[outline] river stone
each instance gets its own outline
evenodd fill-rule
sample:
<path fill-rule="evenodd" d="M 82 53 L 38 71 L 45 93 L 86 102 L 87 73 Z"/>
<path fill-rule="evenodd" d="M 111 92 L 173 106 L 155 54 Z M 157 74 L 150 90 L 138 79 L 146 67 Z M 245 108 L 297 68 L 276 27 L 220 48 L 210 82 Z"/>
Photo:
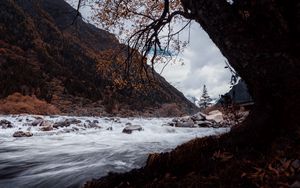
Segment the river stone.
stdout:
<path fill-rule="evenodd" d="M 204 121 L 195 121 L 196 124 L 201 127 L 210 127 L 214 124 L 211 122 L 206 120 Z"/>
<path fill-rule="evenodd" d="M 4 119 L 0 121 L 0 127 L 4 129 L 8 128 L 12 128 L 13 126 L 11 122 L 7 120 Z"/>
<path fill-rule="evenodd" d="M 215 110 L 208 113 L 210 114 L 206 116 L 207 121 L 208 120 L 212 120 L 218 123 L 220 123 L 224 121 L 222 112 L 219 111 L 219 110 Z"/>
<path fill-rule="evenodd" d="M 69 118 L 65 120 L 65 123 L 73 124 L 77 124 L 81 123 L 81 121 L 75 118 Z"/>
<path fill-rule="evenodd" d="M 13 137 L 30 137 L 34 135 L 30 132 L 16 131 L 13 135 Z"/>
<path fill-rule="evenodd" d="M 42 131 L 49 131 L 53 130 L 53 127 L 51 126 L 44 126 L 39 129 Z"/>
<path fill-rule="evenodd" d="M 30 124 L 33 126 L 40 126 L 44 120 L 40 118 L 36 119 Z"/>
<path fill-rule="evenodd" d="M 176 122 L 175 123 L 179 121 L 179 119 L 178 118 L 174 118 L 173 120 L 172 118 L 172 122 Z"/>
<path fill-rule="evenodd" d="M 40 130 L 45 131 L 49 131 L 53 130 L 53 127 L 51 122 L 47 121 L 43 121 L 41 124 L 41 126 Z"/>
<path fill-rule="evenodd" d="M 53 127 L 56 128 L 63 127 L 67 127 L 71 125 L 71 123 L 70 122 L 65 120 L 66 121 L 61 121 L 54 123 Z"/>
<path fill-rule="evenodd" d="M 116 123 L 121 123 L 121 122 L 120 118 L 115 118 L 114 121 Z"/>
<path fill-rule="evenodd" d="M 75 118 L 69 118 L 67 119 L 63 120 L 65 121 L 61 121 L 54 123 L 53 127 L 56 128 L 63 127 L 67 127 L 71 125 L 72 124 L 77 124 L 81 123 L 81 120 L 79 120 Z M 91 122 L 90 120 L 86 120 L 87 122 Z"/>
<path fill-rule="evenodd" d="M 87 128 L 101 128 L 101 126 L 97 125 L 98 124 L 90 121 L 87 121 L 87 125 L 86 123 L 84 123 L 84 127 Z"/>
<path fill-rule="evenodd" d="M 206 120 L 206 115 L 200 112 L 197 113 L 191 116 L 191 119 L 194 121 L 201 121 Z"/>
<path fill-rule="evenodd" d="M 93 120 L 93 123 L 98 124 L 100 122 L 97 120 Z"/>
<path fill-rule="evenodd" d="M 174 127 L 176 123 L 176 122 L 171 121 L 173 122 L 168 122 L 166 125 Z"/>
<path fill-rule="evenodd" d="M 196 127 L 194 123 L 195 122 L 189 121 L 185 122 L 178 122 L 174 125 L 177 127 L 191 128 Z"/>
<path fill-rule="evenodd" d="M 130 134 L 134 131 L 142 131 L 143 130 L 142 126 L 138 125 L 128 125 L 130 126 L 126 126 L 123 130 L 122 132 L 125 133 Z"/>

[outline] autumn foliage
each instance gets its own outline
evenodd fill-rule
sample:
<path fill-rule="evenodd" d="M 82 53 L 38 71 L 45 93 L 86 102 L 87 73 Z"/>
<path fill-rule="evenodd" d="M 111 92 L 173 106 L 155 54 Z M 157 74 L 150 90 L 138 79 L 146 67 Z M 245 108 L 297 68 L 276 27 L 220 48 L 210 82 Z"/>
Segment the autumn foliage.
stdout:
<path fill-rule="evenodd" d="M 0 113 L 3 114 L 18 114 L 22 113 L 37 114 L 45 115 L 52 114 L 59 114 L 60 112 L 56 107 L 50 104 L 49 104 L 45 101 L 37 99 L 35 96 L 25 96 L 19 93 L 15 93 L 11 95 L 10 95 L 6 98 L 1 100 L 0 103 Z"/>

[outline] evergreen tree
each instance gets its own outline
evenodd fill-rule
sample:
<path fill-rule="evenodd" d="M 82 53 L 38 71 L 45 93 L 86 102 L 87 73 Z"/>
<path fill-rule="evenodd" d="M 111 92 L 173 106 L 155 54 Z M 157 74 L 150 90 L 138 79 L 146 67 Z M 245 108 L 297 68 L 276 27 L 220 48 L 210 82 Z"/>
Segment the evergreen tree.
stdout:
<path fill-rule="evenodd" d="M 212 100 L 208 94 L 208 92 L 205 84 L 203 87 L 203 91 L 201 97 L 200 96 L 199 106 L 200 108 L 204 108 L 208 107 L 210 101 L 211 102 Z"/>

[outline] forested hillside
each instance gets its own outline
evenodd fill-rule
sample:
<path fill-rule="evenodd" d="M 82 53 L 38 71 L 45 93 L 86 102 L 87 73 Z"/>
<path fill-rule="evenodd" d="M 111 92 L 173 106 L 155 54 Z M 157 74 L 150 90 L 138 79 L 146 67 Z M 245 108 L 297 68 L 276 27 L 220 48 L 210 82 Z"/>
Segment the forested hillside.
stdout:
<path fill-rule="evenodd" d="M 77 11 L 63 0 L 47 0 L 31 1 L 1 1 L 0 24 L 0 91 L 1 104 L 7 107 L 10 102 L 4 98 L 17 92 L 23 95 L 35 96 L 39 100 L 43 100 L 53 105 L 63 113 L 67 113 L 91 115 L 107 113 L 133 113 L 137 111 L 146 112 L 151 114 L 153 110 L 163 106 L 167 108 L 176 108 L 180 112 L 192 112 L 196 108 L 178 91 L 157 74 L 148 70 L 148 75 L 139 68 L 138 61 L 133 64 L 129 74 L 124 74 L 124 61 L 126 57 L 127 47 L 119 43 L 115 36 L 90 24 L 84 22 L 80 17 L 76 17 Z"/>

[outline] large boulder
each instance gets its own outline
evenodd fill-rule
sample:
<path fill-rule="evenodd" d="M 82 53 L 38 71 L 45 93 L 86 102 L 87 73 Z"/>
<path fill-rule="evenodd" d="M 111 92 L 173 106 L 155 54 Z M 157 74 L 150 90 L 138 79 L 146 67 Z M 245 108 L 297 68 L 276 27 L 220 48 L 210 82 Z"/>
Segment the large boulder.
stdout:
<path fill-rule="evenodd" d="M 0 121 L 0 127 L 4 129 L 8 128 L 12 128 L 13 126 L 13 124 L 9 121 L 4 119 Z"/>
<path fill-rule="evenodd" d="M 14 137 L 30 137 L 34 135 L 30 132 L 29 132 L 18 131 L 14 133 L 13 136 Z"/>
<path fill-rule="evenodd" d="M 214 121 L 218 123 L 220 123 L 224 121 L 222 112 L 218 110 L 216 110 L 209 112 L 209 113 L 206 117 L 207 120 Z"/>
<path fill-rule="evenodd" d="M 142 131 L 143 130 L 142 126 L 138 125 L 129 125 L 125 127 L 122 132 L 125 133 L 130 134 L 134 131 Z"/>

